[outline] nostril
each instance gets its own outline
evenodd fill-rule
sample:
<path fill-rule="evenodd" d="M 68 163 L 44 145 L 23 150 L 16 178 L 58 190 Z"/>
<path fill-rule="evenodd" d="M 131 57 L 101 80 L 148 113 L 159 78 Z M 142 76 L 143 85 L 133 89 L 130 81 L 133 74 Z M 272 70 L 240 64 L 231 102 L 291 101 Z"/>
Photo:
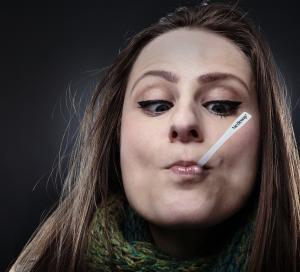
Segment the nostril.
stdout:
<path fill-rule="evenodd" d="M 192 134 L 194 137 L 198 137 L 198 133 L 194 130 L 192 130 Z"/>

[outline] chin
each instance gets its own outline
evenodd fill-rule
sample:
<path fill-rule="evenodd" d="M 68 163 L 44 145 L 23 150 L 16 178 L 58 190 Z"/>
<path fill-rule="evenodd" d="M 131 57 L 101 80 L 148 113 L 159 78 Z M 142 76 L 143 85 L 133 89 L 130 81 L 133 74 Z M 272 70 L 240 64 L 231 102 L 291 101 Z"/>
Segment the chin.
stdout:
<path fill-rule="evenodd" d="M 153 224 L 166 227 L 173 229 L 186 228 L 190 229 L 209 226 L 213 223 L 209 215 L 195 213 L 180 211 L 181 212 L 175 211 L 169 211 L 165 214 L 162 214 L 160 218 L 156 218 L 152 220 L 150 220 Z"/>

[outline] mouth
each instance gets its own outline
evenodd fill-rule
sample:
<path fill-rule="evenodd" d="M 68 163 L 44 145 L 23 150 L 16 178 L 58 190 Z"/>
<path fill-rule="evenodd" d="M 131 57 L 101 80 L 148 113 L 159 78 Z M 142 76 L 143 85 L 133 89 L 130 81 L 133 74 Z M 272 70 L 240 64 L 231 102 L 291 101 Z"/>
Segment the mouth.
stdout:
<path fill-rule="evenodd" d="M 208 171 L 212 168 L 210 165 L 206 164 L 203 166 L 199 165 L 196 161 L 192 160 L 179 160 L 174 163 L 174 162 L 167 166 L 166 168 L 172 176 L 174 176 L 177 181 L 177 178 L 179 182 L 186 181 L 188 181 L 188 183 L 194 183 L 194 181 L 198 183 L 199 181 L 203 181 L 210 171 Z"/>
<path fill-rule="evenodd" d="M 205 168 L 198 165 L 184 166 L 176 165 L 174 165 L 169 168 L 174 174 L 181 176 L 202 176 L 208 169 L 209 168 Z"/>
<path fill-rule="evenodd" d="M 175 169 L 179 169 L 178 167 L 183 170 L 189 171 L 200 172 L 202 171 L 211 169 L 212 167 L 206 163 L 204 166 L 199 165 L 196 161 L 185 161 L 181 160 L 167 166 L 168 170 L 169 169 L 176 167 L 178 168 Z M 192 169 L 194 170 L 191 170 Z"/>

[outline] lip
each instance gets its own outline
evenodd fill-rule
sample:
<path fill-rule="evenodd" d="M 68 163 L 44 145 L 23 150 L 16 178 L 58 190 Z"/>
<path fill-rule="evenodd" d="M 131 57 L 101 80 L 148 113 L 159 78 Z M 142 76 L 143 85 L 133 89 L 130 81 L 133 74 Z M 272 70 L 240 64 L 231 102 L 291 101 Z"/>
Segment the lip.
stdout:
<path fill-rule="evenodd" d="M 207 164 L 205 164 L 205 165 L 201 167 L 202 166 L 198 165 L 196 161 L 190 161 L 192 160 L 186 161 L 181 160 L 179 161 L 178 161 L 169 165 L 167 168 L 172 168 L 174 166 L 180 166 L 184 168 L 190 167 L 193 166 L 198 166 L 196 167 L 200 169 L 198 169 L 194 170 L 199 172 L 198 170 L 202 171 L 205 170 L 210 169 L 210 166 Z"/>
<path fill-rule="evenodd" d="M 198 165 L 194 165 L 196 164 L 188 166 L 174 165 L 171 167 L 170 168 L 171 171 L 178 175 L 189 176 L 198 176 L 202 175 L 205 170 L 205 169 Z"/>

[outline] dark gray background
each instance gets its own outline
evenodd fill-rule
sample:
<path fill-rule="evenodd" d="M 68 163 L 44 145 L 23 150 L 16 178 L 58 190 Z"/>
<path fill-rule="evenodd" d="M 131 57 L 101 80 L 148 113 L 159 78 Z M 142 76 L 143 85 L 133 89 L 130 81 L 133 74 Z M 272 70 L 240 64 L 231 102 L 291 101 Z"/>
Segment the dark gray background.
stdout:
<path fill-rule="evenodd" d="M 0 271 L 4 270 L 10 260 L 16 257 L 38 224 L 40 219 L 56 201 L 60 190 L 60 181 L 50 174 L 58 154 L 63 135 L 69 123 L 72 110 L 70 97 L 75 96 L 75 103 L 79 104 L 79 117 L 86 100 L 93 89 L 96 81 L 95 73 L 111 63 L 125 43 L 125 39 L 180 5 L 196 3 L 197 1 L 111 1 L 73 3 L 62 2 L 58 5 L 28 2 L 14 2 L 9 6 L 2 6 L 0 12 L 1 46 L 1 97 L 0 101 L 1 119 L 1 148 L 0 152 L 1 172 L 1 234 Z M 277 62 L 286 79 L 292 99 L 294 126 L 298 144 L 300 135 L 299 75 L 300 45 L 300 5 L 298 0 L 290 1 L 250 1 L 240 1 L 242 6 L 261 28 L 272 48 Z M 70 124 L 70 134 L 66 136 L 61 148 L 70 148 L 72 144 L 72 136 L 75 132 L 78 124 L 76 118 L 72 118 Z"/>

